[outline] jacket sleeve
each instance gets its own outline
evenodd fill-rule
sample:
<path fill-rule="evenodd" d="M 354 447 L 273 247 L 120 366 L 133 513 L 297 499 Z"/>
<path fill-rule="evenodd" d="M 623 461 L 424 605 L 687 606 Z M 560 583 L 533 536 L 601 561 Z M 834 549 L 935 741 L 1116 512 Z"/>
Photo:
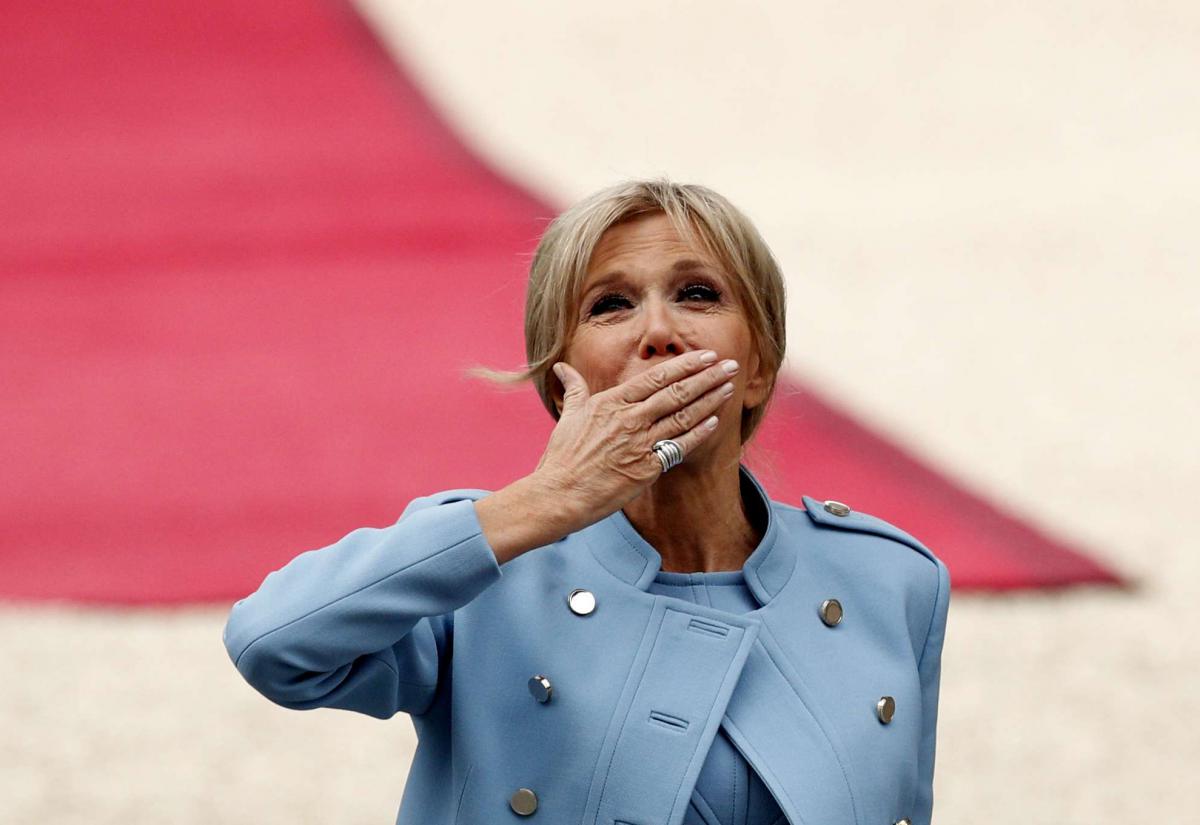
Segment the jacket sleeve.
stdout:
<path fill-rule="evenodd" d="M 929 629 L 926 637 L 918 667 L 921 685 L 923 727 L 918 754 L 919 785 L 912 819 L 913 825 L 930 825 L 932 816 L 934 767 L 935 759 L 941 656 L 945 634 L 951 587 L 948 569 L 943 562 L 935 558 L 937 573 L 937 586 Z"/>
<path fill-rule="evenodd" d="M 283 567 L 267 575 L 257 591 L 233 605 L 222 637 L 229 655 L 244 679 L 272 702 L 292 709 L 343 708 L 386 720 L 399 711 L 418 716 L 432 705 L 438 686 L 440 660 L 452 632 L 453 613 L 503 576 L 497 558 L 483 535 L 473 504 L 487 491 L 459 489 L 413 499 L 396 523 L 385 528 L 359 527 L 331 545 L 301 553 Z"/>

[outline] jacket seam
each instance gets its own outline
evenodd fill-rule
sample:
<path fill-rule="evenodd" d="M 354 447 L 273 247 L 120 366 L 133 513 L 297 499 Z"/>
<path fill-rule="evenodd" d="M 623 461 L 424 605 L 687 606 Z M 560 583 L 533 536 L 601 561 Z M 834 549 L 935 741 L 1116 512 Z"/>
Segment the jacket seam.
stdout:
<path fill-rule="evenodd" d="M 238 656 L 234 663 L 237 668 L 241 661 L 249 649 L 266 637 L 286 628 L 361 592 L 384 582 L 393 577 L 422 563 L 436 558 L 446 552 L 476 538 L 480 533 L 476 533 L 442 549 L 431 555 L 410 563 L 352 591 L 336 598 L 307 612 L 302 615 L 263 633 L 248 643 Z"/>

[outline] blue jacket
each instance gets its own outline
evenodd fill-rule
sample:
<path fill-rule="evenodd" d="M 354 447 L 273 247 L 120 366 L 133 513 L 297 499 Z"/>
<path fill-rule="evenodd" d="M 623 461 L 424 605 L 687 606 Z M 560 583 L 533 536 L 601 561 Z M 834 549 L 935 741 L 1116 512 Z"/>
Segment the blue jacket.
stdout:
<path fill-rule="evenodd" d="M 271 700 L 290 709 L 343 708 L 386 719 L 401 711 L 411 716 L 419 741 L 397 819 L 398 825 L 494 825 L 533 819 L 551 825 L 679 825 L 719 725 L 769 788 L 791 825 L 929 825 L 931 814 L 940 664 L 950 591 L 947 567 L 918 541 L 882 519 L 803 495 L 804 509 L 771 500 L 743 465 L 742 489 L 759 498 L 767 525 L 762 541 L 744 563 L 743 574 L 761 608 L 742 615 L 646 591 L 662 561 L 620 510 L 582 530 L 499 565 L 481 530 L 473 502 L 489 491 L 458 488 L 414 499 L 392 526 L 358 528 L 330 546 L 300 554 L 232 607 L 223 638 L 229 654 L 244 679 Z M 837 623 L 825 602 L 839 601 L 845 616 Z"/>

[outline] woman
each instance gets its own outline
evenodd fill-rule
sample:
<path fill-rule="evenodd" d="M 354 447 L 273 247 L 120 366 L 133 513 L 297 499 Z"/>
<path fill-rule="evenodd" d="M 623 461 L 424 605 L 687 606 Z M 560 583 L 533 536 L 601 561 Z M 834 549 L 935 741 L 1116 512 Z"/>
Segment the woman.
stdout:
<path fill-rule="evenodd" d="M 338 707 L 385 719 L 404 711 L 420 738 L 397 823 L 493 825 L 532 816 L 543 822 L 602 825 L 886 825 L 930 822 L 940 660 L 949 596 L 947 568 L 920 542 L 890 524 L 837 502 L 803 497 L 804 509 L 772 500 L 739 459 L 771 397 L 784 350 L 784 287 L 777 265 L 755 228 L 726 199 L 705 187 L 637 180 L 602 190 L 563 213 L 546 230 L 533 259 L 526 310 L 527 370 L 500 378 L 531 379 L 557 423 L 537 469 L 500 490 L 452 489 L 413 500 L 391 527 L 360 527 L 329 547 L 302 553 L 232 608 L 224 636 L 228 652 L 247 681 L 274 702 L 292 708 Z"/>

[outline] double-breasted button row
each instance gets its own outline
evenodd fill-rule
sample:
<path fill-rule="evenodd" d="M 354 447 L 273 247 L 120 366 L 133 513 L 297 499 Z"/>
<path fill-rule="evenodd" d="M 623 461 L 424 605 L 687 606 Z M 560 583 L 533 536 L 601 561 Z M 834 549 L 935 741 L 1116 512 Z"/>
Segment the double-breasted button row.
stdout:
<path fill-rule="evenodd" d="M 586 616 L 594 612 L 597 605 L 595 595 L 587 589 L 577 588 L 570 591 L 566 599 L 568 606 L 575 615 Z M 537 796 L 531 788 L 520 788 L 510 797 L 510 808 L 519 815 L 530 815 L 537 809 Z M 543 704 L 549 702 L 553 695 L 553 687 L 548 677 L 543 674 L 534 674 L 528 681 L 528 688 L 532 696 Z M 842 621 L 844 611 L 840 601 L 835 598 L 826 598 L 820 605 L 819 614 L 823 623 L 832 628 Z M 876 704 L 876 714 L 881 723 L 886 724 L 892 720 L 895 710 L 895 699 L 890 696 L 882 696 Z M 843 503 L 830 500 L 824 503 L 825 509 L 835 515 L 844 516 L 849 514 L 850 508 Z M 908 819 L 901 819 L 893 825 L 912 825 Z"/>
<path fill-rule="evenodd" d="M 520 788 L 511 795 L 509 802 L 511 809 L 516 813 L 523 816 L 531 815 L 536 811 L 538 803 L 536 793 L 530 788 Z M 537 674 L 529 679 L 528 684 L 530 692 L 537 701 L 544 703 L 549 702 L 552 696 L 552 686 L 549 679 L 541 674 Z"/>
<path fill-rule="evenodd" d="M 841 621 L 843 614 L 842 605 L 835 599 L 825 599 L 820 606 L 820 615 L 823 622 L 830 627 L 836 626 Z M 882 696 L 876 704 L 876 715 L 882 724 L 888 724 L 892 720 L 895 710 L 895 699 L 890 696 Z M 825 500 L 823 504 L 824 510 L 836 516 L 845 517 L 851 513 L 851 508 L 843 502 L 832 500 Z M 909 820 L 903 818 L 894 825 L 910 825 Z"/>
<path fill-rule="evenodd" d="M 591 591 L 581 588 L 577 588 L 570 591 L 566 598 L 569 609 L 577 615 L 586 616 L 595 611 L 597 604 L 596 598 Z M 522 816 L 528 816 L 534 813 L 538 806 L 537 796 L 533 789 L 523 787 L 516 790 L 509 799 L 510 809 Z M 549 678 L 543 674 L 535 674 L 529 678 L 527 685 L 531 696 L 539 702 L 544 704 L 550 702 L 553 696 L 553 686 Z"/>
<path fill-rule="evenodd" d="M 531 789 L 522 787 L 516 790 L 511 796 L 509 802 L 511 809 L 516 813 L 523 816 L 531 815 L 536 811 L 538 804 L 537 794 Z M 528 686 L 531 694 L 538 701 L 542 703 L 549 702 L 553 692 L 550 680 L 542 674 L 537 674 L 528 679 Z"/>

